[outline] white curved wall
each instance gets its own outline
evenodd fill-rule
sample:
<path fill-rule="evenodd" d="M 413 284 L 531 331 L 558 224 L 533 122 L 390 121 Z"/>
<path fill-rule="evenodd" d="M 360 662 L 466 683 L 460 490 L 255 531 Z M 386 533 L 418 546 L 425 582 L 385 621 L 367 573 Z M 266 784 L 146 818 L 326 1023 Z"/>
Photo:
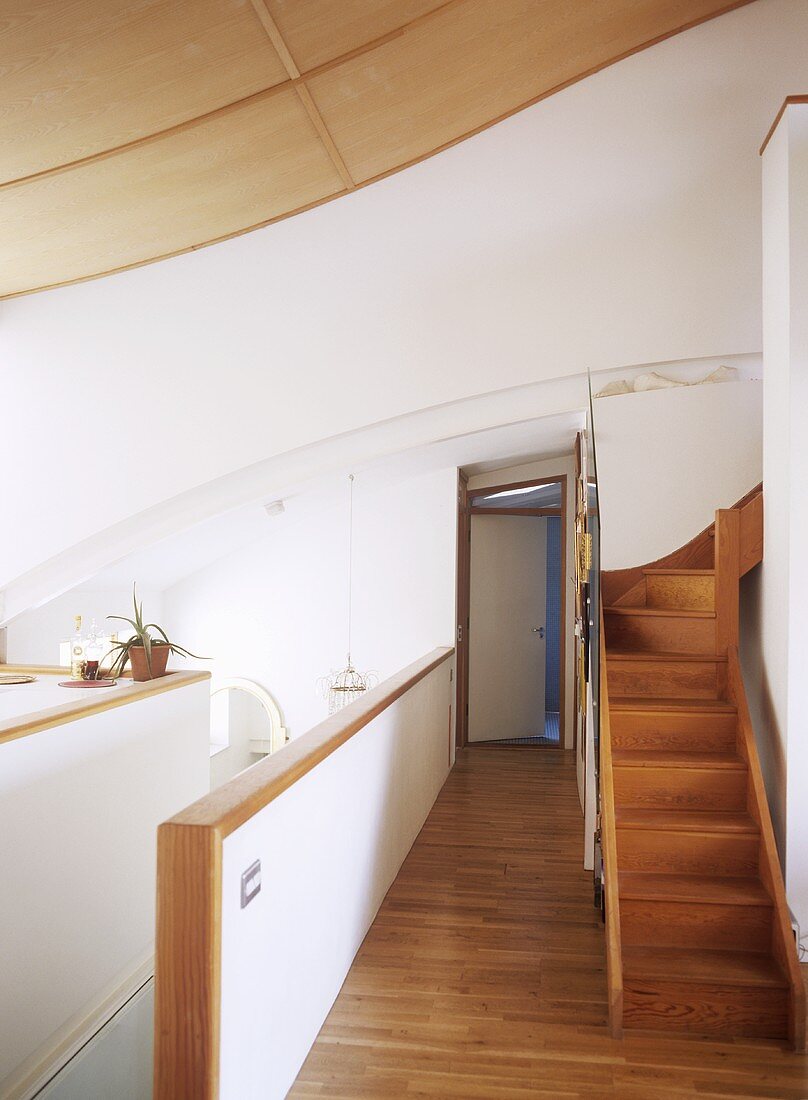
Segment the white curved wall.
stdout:
<path fill-rule="evenodd" d="M 0 305 L 4 416 L 0 456 L 5 473 L 4 518 L 16 537 L 0 541 L 0 584 L 117 521 L 231 471 L 328 436 L 432 405 L 561 375 L 638 363 L 757 351 L 760 346 L 760 173 L 757 148 L 784 96 L 808 86 L 808 5 L 801 0 L 760 0 L 609 68 L 433 159 L 342 200 L 232 242 L 125 274 Z M 68 493 L 92 471 L 95 493 Z"/>
<path fill-rule="evenodd" d="M 599 399 L 594 402 L 594 425 L 601 524 L 601 564 L 604 571 L 648 564 L 684 545 L 713 522 L 717 508 L 731 507 L 762 480 L 762 382 L 741 381 L 641 392 Z"/>

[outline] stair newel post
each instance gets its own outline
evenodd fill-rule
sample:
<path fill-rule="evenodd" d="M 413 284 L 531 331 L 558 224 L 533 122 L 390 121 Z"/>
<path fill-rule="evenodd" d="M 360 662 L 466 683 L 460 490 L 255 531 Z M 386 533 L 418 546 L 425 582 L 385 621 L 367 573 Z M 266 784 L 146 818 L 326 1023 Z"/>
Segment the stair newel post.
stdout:
<path fill-rule="evenodd" d="M 715 599 L 716 621 L 716 652 L 720 655 L 726 655 L 730 646 L 737 646 L 739 642 L 739 592 L 740 570 L 740 512 L 736 509 L 721 509 L 716 512 L 715 527 Z"/>

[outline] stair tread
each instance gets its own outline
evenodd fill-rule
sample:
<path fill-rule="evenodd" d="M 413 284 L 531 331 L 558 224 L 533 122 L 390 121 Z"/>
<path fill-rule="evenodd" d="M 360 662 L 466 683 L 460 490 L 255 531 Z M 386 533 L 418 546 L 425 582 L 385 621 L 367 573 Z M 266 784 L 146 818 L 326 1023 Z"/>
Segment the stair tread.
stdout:
<path fill-rule="evenodd" d="M 607 648 L 607 661 L 637 660 L 657 662 L 668 662 L 727 663 L 727 655 L 715 654 L 705 654 L 682 652 L 671 652 L 640 650 L 615 650 Z"/>
<path fill-rule="evenodd" d="M 759 879 L 748 877 L 721 877 L 692 874 L 654 873 L 623 871 L 619 877 L 619 893 L 621 898 L 629 899 L 658 900 L 670 902 L 700 902 L 730 905 L 773 905 L 772 901 Z"/>
<path fill-rule="evenodd" d="M 788 988 L 787 980 L 771 956 L 744 952 L 664 947 L 625 947 L 623 951 L 623 968 L 624 980 L 668 980 L 676 982 L 704 982 L 725 986 Z"/>
<path fill-rule="evenodd" d="M 706 810 L 627 808 L 615 808 L 615 820 L 618 828 L 653 829 L 706 833 L 716 832 L 735 834 L 757 834 L 760 830 L 749 814 L 741 812 Z"/>
<path fill-rule="evenodd" d="M 604 607 L 604 613 L 622 616 L 649 617 L 674 618 L 714 619 L 716 615 L 715 611 L 699 609 L 673 608 L 659 608 L 644 606 L 627 606 L 614 606 Z"/>
<path fill-rule="evenodd" d="M 746 770 L 746 764 L 737 754 L 726 752 L 709 752 L 644 749 L 638 750 L 613 748 L 613 762 L 615 766 L 632 767 L 660 767 L 735 770 Z"/>
<path fill-rule="evenodd" d="M 735 705 L 725 700 L 681 697 L 626 696 L 618 696 L 610 700 L 610 711 L 620 710 L 649 712 L 660 711 L 667 711 L 679 713 L 736 713 L 737 709 Z"/>
<path fill-rule="evenodd" d="M 682 569 L 672 568 L 668 569 L 662 568 L 645 568 L 643 571 L 644 575 L 662 575 L 685 576 L 711 576 L 715 574 L 715 569 Z"/>

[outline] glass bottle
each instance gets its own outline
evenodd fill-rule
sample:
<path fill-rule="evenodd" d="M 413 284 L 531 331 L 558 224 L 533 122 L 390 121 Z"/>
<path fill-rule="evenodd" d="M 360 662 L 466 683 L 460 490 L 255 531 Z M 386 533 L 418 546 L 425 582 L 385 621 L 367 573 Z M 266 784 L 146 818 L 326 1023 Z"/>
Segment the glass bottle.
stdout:
<path fill-rule="evenodd" d="M 85 664 L 84 679 L 93 680 L 98 678 L 99 669 L 104 649 L 104 640 L 97 628 L 95 619 L 93 617 L 85 649 Z"/>
<path fill-rule="evenodd" d="M 83 679 L 84 671 L 85 650 L 81 627 L 82 627 L 82 616 L 77 614 L 74 618 L 74 631 L 71 640 L 71 677 L 75 680 Z"/>

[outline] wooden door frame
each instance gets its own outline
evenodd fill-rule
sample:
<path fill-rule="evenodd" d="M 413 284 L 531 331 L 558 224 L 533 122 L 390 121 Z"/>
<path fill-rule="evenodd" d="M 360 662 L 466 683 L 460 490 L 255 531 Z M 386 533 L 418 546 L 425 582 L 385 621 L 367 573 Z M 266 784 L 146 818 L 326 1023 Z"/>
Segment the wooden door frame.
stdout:
<path fill-rule="evenodd" d="M 564 749 L 566 729 L 566 665 L 568 474 L 564 472 L 557 475 L 469 490 L 467 477 L 459 470 L 458 492 L 456 630 L 456 746 L 463 749 L 468 743 L 469 653 L 468 646 L 470 607 L 471 515 L 559 516 L 562 520 L 561 533 L 560 609 L 561 628 L 559 639 L 559 748 Z M 471 508 L 468 498 L 473 494 L 487 494 L 560 482 L 561 488 L 561 510 L 541 508 Z"/>

